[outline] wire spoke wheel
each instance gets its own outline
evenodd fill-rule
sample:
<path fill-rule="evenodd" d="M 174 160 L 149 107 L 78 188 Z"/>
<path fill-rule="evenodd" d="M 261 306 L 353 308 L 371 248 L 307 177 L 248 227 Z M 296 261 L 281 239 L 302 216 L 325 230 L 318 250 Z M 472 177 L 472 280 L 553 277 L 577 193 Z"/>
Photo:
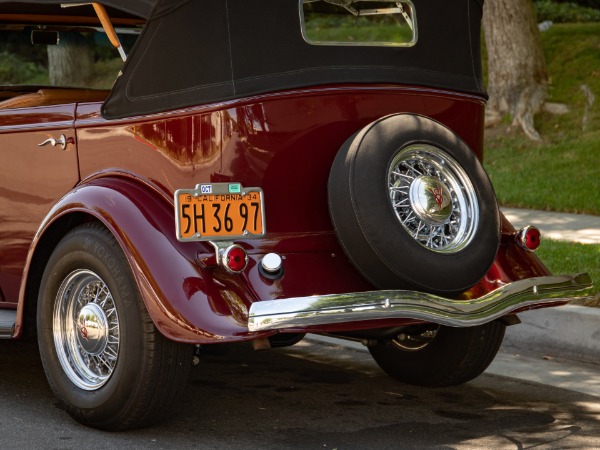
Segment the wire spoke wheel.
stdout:
<path fill-rule="evenodd" d="M 56 297 L 53 318 L 54 341 L 59 361 L 70 380 L 78 387 L 85 390 L 94 390 L 103 386 L 113 373 L 118 360 L 120 339 L 119 317 L 112 295 L 104 281 L 96 274 L 88 270 L 75 270 L 62 282 Z"/>
<path fill-rule="evenodd" d="M 409 235 L 417 242 L 427 249 L 440 253 L 451 253 L 459 251 L 472 242 L 478 224 L 479 210 L 478 201 L 472 184 L 462 167 L 447 153 L 431 145 L 421 144 L 410 146 L 400 151 L 393 160 L 388 171 L 388 186 L 391 204 L 398 220 Z"/>

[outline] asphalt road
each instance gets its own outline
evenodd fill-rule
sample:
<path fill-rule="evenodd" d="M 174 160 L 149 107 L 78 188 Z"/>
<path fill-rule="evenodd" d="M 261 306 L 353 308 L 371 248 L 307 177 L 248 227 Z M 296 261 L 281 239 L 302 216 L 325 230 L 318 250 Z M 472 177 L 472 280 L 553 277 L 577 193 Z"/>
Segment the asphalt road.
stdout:
<path fill-rule="evenodd" d="M 437 448 L 475 449 L 576 448 L 587 449 L 600 448 L 600 397 L 498 375 L 485 374 L 464 386 L 439 389 L 425 389 L 396 383 L 380 372 L 367 354 L 355 349 L 304 341 L 292 348 L 258 352 L 245 345 L 233 348 L 224 356 L 206 356 L 192 372 L 185 397 L 177 406 L 174 416 L 167 422 L 150 429 L 111 434 L 86 428 L 76 423 L 59 408 L 46 383 L 35 345 L 20 342 L 0 341 L 0 449 L 21 449 L 175 449 L 195 448 L 210 449 L 368 449 Z M 564 370 L 573 370 L 566 364 Z"/>

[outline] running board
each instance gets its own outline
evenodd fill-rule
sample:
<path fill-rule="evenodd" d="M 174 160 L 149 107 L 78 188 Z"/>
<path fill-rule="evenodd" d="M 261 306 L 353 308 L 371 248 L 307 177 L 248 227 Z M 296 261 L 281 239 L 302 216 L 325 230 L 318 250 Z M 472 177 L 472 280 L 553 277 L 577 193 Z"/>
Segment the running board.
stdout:
<path fill-rule="evenodd" d="M 0 310 L 0 339 L 10 339 L 13 337 L 15 324 L 16 320 L 16 310 Z"/>

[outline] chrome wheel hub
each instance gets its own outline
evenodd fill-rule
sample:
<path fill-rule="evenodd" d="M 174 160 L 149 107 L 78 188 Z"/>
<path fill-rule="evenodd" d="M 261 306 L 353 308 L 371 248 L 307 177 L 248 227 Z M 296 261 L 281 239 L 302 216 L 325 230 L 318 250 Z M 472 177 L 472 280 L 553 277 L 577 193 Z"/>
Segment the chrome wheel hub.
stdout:
<path fill-rule="evenodd" d="M 58 290 L 53 313 L 53 329 L 54 341 L 58 359 L 66 375 L 78 387 L 85 390 L 95 390 L 103 386 L 114 372 L 119 354 L 120 336 L 119 320 L 113 297 L 106 284 L 97 274 L 88 270 L 76 270 L 67 276 Z"/>
<path fill-rule="evenodd" d="M 464 170 L 449 154 L 442 150 L 427 144 L 418 144 L 404 148 L 395 157 L 389 167 L 387 181 L 391 205 L 397 218 L 406 232 L 418 243 L 431 251 L 448 254 L 460 251 L 471 243 L 477 230 L 479 211 L 478 199 L 470 179 Z"/>
<path fill-rule="evenodd" d="M 77 324 L 78 330 L 77 336 L 79 344 L 83 350 L 91 355 L 99 355 L 105 350 L 108 342 L 108 321 L 106 315 L 100 306 L 94 303 L 86 304 L 80 311 Z"/>
<path fill-rule="evenodd" d="M 392 340 L 392 345 L 404 351 L 418 351 L 423 349 L 429 345 L 434 340 L 438 333 L 440 326 L 435 324 L 435 326 L 420 330 L 416 332 L 407 330 L 407 332 L 398 334 L 395 339 Z"/>
<path fill-rule="evenodd" d="M 450 218 L 453 211 L 453 207 L 449 190 L 441 181 L 436 178 L 429 176 L 422 176 L 413 180 L 409 188 L 409 195 L 410 205 L 416 216 L 421 220 L 430 225 L 437 225 L 446 223 Z"/>

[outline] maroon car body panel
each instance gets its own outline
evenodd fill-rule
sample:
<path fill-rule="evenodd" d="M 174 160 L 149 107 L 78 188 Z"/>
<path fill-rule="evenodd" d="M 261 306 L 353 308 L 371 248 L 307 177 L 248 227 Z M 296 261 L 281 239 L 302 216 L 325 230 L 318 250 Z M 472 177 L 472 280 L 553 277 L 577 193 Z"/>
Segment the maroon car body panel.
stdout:
<path fill-rule="evenodd" d="M 110 166 L 112 160 L 158 185 L 171 197 L 175 189 L 194 187 L 198 182 L 231 181 L 241 182 L 245 186 L 261 186 L 266 194 L 266 206 L 269 215 L 267 225 L 269 232 L 310 231 L 331 230 L 326 195 L 326 184 L 333 158 L 344 141 L 370 122 L 388 114 L 406 112 L 425 115 L 442 123 L 459 135 L 478 155 L 482 155 L 482 131 L 484 102 L 481 98 L 416 88 L 361 88 L 357 86 L 306 90 L 262 96 L 252 99 L 207 107 L 136 121 L 105 121 L 100 117 L 97 105 L 80 106 L 77 119 L 78 139 L 82 179 Z"/>
<path fill-rule="evenodd" d="M 73 126 L 75 114 L 75 103 L 66 105 L 0 110 L 0 156 L 3 165 L 0 180 L 0 221 L 2 225 L 0 236 L 0 307 L 15 307 L 19 296 L 19 291 L 25 260 L 34 236 L 44 217 L 61 197 L 79 182 L 79 173 Z M 39 144 L 52 137 L 57 138 L 62 134 L 66 136 L 68 144 L 65 150 L 50 145 L 39 148 Z"/>
<path fill-rule="evenodd" d="M 129 261 L 147 309 L 159 330 L 170 339 L 184 342 L 213 343 L 266 337 L 273 332 L 249 333 L 247 327 L 247 310 L 253 301 L 373 290 L 345 256 L 333 231 L 328 212 L 327 181 L 332 160 L 343 142 L 371 121 L 391 113 L 408 112 L 425 115 L 452 129 L 481 157 L 484 101 L 475 97 L 422 88 L 396 87 L 327 86 L 271 95 L 129 120 L 107 121 L 100 116 L 100 103 L 79 104 L 75 124 L 82 183 L 56 203 L 45 219 L 29 253 L 30 259 L 44 233 L 57 219 L 82 211 L 103 222 L 119 241 Z M 173 194 L 176 189 L 193 187 L 200 182 L 232 181 L 265 189 L 268 234 L 265 239 L 238 241 L 249 253 L 250 263 L 242 275 L 231 275 L 216 264 L 213 248 L 207 243 L 180 243 L 175 237 Z M 514 245 L 514 228 L 504 220 L 504 237 L 496 261 L 486 277 L 461 297 L 478 297 L 512 280 L 549 274 L 535 256 Z M 269 281 L 258 272 L 258 261 L 268 252 L 276 252 L 285 258 L 285 277 Z M 407 324 L 412 320 L 385 320 L 321 326 L 311 331 L 353 330 Z M 17 292 L 17 278 L 2 283 L 4 292 Z M 22 331 L 23 310 L 19 308 L 16 335 Z M 23 267 L 28 248 L 24 248 L 16 266 Z M 28 232 L 31 240 L 37 228 L 32 223 Z M 65 166 L 55 172 L 64 177 Z M 41 207 L 39 215 L 43 217 L 47 211 Z M 44 204 L 49 211 L 53 201 Z M 8 214 L 8 203 L 2 214 Z"/>

